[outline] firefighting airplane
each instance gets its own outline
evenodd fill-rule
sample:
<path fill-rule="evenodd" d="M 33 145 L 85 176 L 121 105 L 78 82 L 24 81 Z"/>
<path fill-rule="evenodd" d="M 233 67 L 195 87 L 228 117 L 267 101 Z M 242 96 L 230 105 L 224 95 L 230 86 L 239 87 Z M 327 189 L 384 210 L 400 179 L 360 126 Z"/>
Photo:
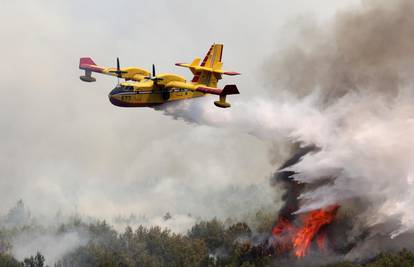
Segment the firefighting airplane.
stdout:
<path fill-rule="evenodd" d="M 131 67 L 121 68 L 117 57 L 117 68 L 106 68 L 97 66 L 93 60 L 87 57 L 81 58 L 79 68 L 85 71 L 85 75 L 79 77 L 83 82 L 96 82 L 95 78 L 91 76 L 92 72 L 115 76 L 126 81 L 119 84 L 109 93 L 109 98 L 111 103 L 117 106 L 124 107 L 150 107 L 160 105 L 166 102 L 181 100 L 204 96 L 207 94 L 219 95 L 219 100 L 214 102 L 217 107 L 228 108 L 232 105 L 225 100 L 227 95 L 240 94 L 236 85 L 226 85 L 222 89 L 217 87 L 218 81 L 222 79 L 222 75 L 238 75 L 241 73 L 226 71 L 222 70 L 222 62 L 223 44 L 213 44 L 202 62 L 200 58 L 195 58 L 191 64 L 181 63 L 174 64 L 181 67 L 189 68 L 194 75 L 191 82 L 186 81 L 184 77 L 174 74 L 165 73 L 156 75 L 154 64 L 152 70 L 152 74 L 148 71 L 144 69 L 136 67 Z"/>

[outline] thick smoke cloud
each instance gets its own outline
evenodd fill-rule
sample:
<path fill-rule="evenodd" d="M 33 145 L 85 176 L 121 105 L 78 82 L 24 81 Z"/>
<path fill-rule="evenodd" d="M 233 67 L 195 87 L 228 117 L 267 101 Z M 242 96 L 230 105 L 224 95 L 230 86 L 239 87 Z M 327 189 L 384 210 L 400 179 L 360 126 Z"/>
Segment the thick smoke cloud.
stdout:
<path fill-rule="evenodd" d="M 178 61 L 202 55 L 214 41 L 221 41 L 227 35 L 225 29 L 204 35 L 181 18 L 190 16 L 182 7 L 189 3 L 158 0 L 133 3 L 125 1 L 121 4 L 105 1 L 87 4 L 82 1 L 47 1 L 40 3 L 5 2 L 0 11 L 1 20 L 5 24 L 19 16 L 20 22 L 1 29 L 3 58 L 0 67 L 2 74 L 0 89 L 3 95 L 0 107 L 0 144 L 2 152 L 0 156 L 0 207 L 4 214 L 20 197 L 35 215 L 53 216 L 59 211 L 111 220 L 115 216 L 147 216 L 150 222 L 158 222 L 166 212 L 171 212 L 174 218 L 186 218 L 182 226 L 178 222 L 172 226 L 177 231 L 183 231 L 199 217 L 210 218 L 244 213 L 239 204 L 245 200 L 245 191 L 252 198 L 251 209 L 272 203 L 272 196 L 262 193 L 268 190 L 266 175 L 273 169 L 267 158 L 265 144 L 247 135 L 188 125 L 176 121 L 150 109 L 123 109 L 111 106 L 106 95 L 116 84 L 116 79 L 100 76 L 95 84 L 84 84 L 79 79 L 78 59 L 82 56 L 91 56 L 102 66 L 113 66 L 116 56 L 120 57 L 122 66 L 136 65 L 144 67 L 156 62 L 158 72 L 181 72 L 172 65 Z M 192 5 L 195 20 L 198 16 L 197 10 L 207 8 L 207 4 Z M 256 155 L 253 159 L 240 151 L 247 149 Z M 249 170 L 242 170 L 239 165 L 252 164 Z M 210 23 L 206 17 L 197 27 Z M 227 199 L 225 207 L 220 208 L 223 199 Z M 233 14 L 233 20 L 238 20 L 239 14 Z M 166 31 L 166 25 L 176 30 Z M 166 43 L 163 39 L 178 41 Z M 229 198 L 225 197 L 228 192 L 233 192 Z M 233 54 L 228 50 L 228 59 Z"/>
<path fill-rule="evenodd" d="M 361 5 L 350 10 L 339 12 L 332 23 L 319 23 L 306 18 L 297 20 L 296 25 L 291 25 L 290 29 L 296 32 L 297 38 L 288 48 L 279 50 L 268 63 L 268 70 L 276 90 L 284 89 L 300 96 L 309 95 L 318 87 L 322 92 L 323 97 L 327 100 L 340 97 L 352 91 L 388 94 L 390 96 L 396 96 L 401 88 L 408 85 L 412 82 L 414 49 L 412 45 L 414 21 L 411 16 L 414 8 L 413 2 L 401 0 L 393 1 L 381 1 L 364 0 Z"/>
<path fill-rule="evenodd" d="M 414 215 L 411 208 L 414 204 L 412 162 L 414 158 L 413 126 L 414 74 L 414 20 L 413 15 L 414 3 L 406 0 L 393 1 L 363 1 L 359 6 L 342 11 L 330 22 L 318 23 L 306 17 L 295 21 L 288 29 L 299 29 L 285 49 L 279 49 L 264 66 L 272 80 L 273 97 L 266 99 L 257 98 L 247 102 L 234 100 L 234 108 L 224 116 L 204 112 L 203 101 L 186 106 L 168 107 L 163 112 L 192 121 L 193 110 L 200 123 L 246 130 L 256 136 L 281 144 L 315 145 L 319 148 L 318 152 L 308 154 L 301 162 L 286 169 L 296 172 L 295 179 L 300 182 L 312 184 L 329 178 L 330 182 L 314 188 L 301 195 L 300 213 L 337 203 L 342 204 L 354 199 L 362 200 L 363 205 L 358 207 L 358 212 L 354 219 L 355 227 L 350 234 L 350 239 L 361 235 L 361 229 L 369 228 L 381 238 L 395 238 L 404 233 L 414 230 Z M 357 249 L 350 254 L 360 256 Z M 373 233 L 369 240 L 376 240 Z"/>
<path fill-rule="evenodd" d="M 147 67 L 156 62 L 158 72 L 177 72 L 187 76 L 186 72 L 172 66 L 175 62 L 202 55 L 213 42 L 223 42 L 230 47 L 239 40 L 229 40 L 226 24 L 240 20 L 239 14 L 233 13 L 227 22 L 217 30 L 210 29 L 210 17 L 200 18 L 198 10 L 205 12 L 218 5 L 230 5 L 218 0 L 215 6 L 210 3 L 190 4 L 186 2 L 157 0 L 153 1 L 103 1 L 87 3 L 83 1 L 49 1 L 37 2 L 3 1 L 0 11 L 0 22 L 9 26 L 0 28 L 2 58 L 0 88 L 2 95 L 0 107 L 0 215 L 4 215 L 21 198 L 38 222 L 48 230 L 50 225 L 56 226 L 56 214 L 73 215 L 103 219 L 121 230 L 127 225 L 158 225 L 169 228 L 176 232 L 184 232 L 200 219 L 237 217 L 272 204 L 273 198 L 266 177 L 272 168 L 267 158 L 265 144 L 247 135 L 188 125 L 173 120 L 149 109 L 121 109 L 110 105 L 106 94 L 116 85 L 116 79 L 100 76 L 95 84 L 83 84 L 79 79 L 78 59 L 83 56 L 91 56 L 102 66 L 113 66 L 116 56 L 120 57 L 122 66 L 136 66 Z M 77 233 L 63 236 L 51 231 L 24 233 L 14 240 L 13 254 L 20 259 L 41 250 L 50 262 L 84 242 Z M 12 227 L 13 221 L 1 222 L 1 227 Z M 172 217 L 169 221 L 162 218 L 168 211 Z M 242 54 L 246 47 L 242 47 L 233 55 Z M 250 11 L 249 5 L 239 10 Z M 248 171 L 240 167 L 250 165 Z M 57 243 L 68 244 L 61 248 Z M 188 22 L 198 21 L 197 26 Z M 232 36 L 240 35 L 233 30 Z M 229 50 L 226 57 L 232 57 Z M 255 155 L 251 157 L 245 150 Z"/>
<path fill-rule="evenodd" d="M 113 66 L 116 56 L 120 57 L 122 66 L 149 66 L 156 62 L 158 72 L 177 72 L 186 77 L 190 75 L 188 71 L 172 67 L 175 62 L 202 56 L 213 42 L 224 42 L 226 66 L 246 74 L 237 78 L 237 82 L 247 88 L 256 82 L 257 67 L 271 51 L 274 38 L 269 33 L 255 36 L 255 47 L 262 53 L 253 53 L 251 43 L 246 42 L 245 32 L 276 31 L 288 16 L 316 9 L 320 17 L 328 17 L 343 3 L 321 0 L 304 4 L 298 0 L 289 2 L 237 3 L 238 12 L 228 12 L 234 9 L 234 1 L 214 1 L 189 4 L 185 1 L 148 1 L 115 3 L 110 1 L 96 3 L 80 1 L 45 1 L 41 3 L 24 3 L 17 1 L 5 1 L 0 11 L 0 20 L 6 26 L 0 29 L 3 41 L 0 46 L 3 53 L 1 70 L 0 141 L 0 207 L 4 214 L 20 197 L 33 213 L 44 218 L 52 217 L 58 212 L 110 219 L 115 216 L 140 218 L 147 216 L 149 222 L 159 222 L 166 212 L 171 212 L 177 218 L 186 218 L 183 227 L 173 227 L 178 231 L 183 231 L 189 225 L 187 216 L 190 212 L 193 218 L 208 218 L 242 214 L 263 205 L 271 205 L 273 197 L 269 192 L 267 176 L 283 158 L 272 156 L 272 163 L 267 156 L 268 144 L 243 132 L 190 125 L 174 120 L 150 109 L 122 109 L 109 105 L 107 92 L 116 85 L 116 80 L 98 75 L 96 84 L 84 84 L 79 81 L 78 59 L 82 56 L 92 56 L 99 65 Z M 251 201 L 242 210 L 239 205 L 246 202 L 246 193 Z M 207 111 L 217 112 L 211 102 Z M 11 23 L 16 17 L 20 18 L 18 23 Z M 225 111 L 216 117 L 228 116 Z M 200 16 L 200 14 L 215 14 L 215 16 Z M 243 27 L 233 27 L 238 22 Z M 215 17 L 223 18 L 219 23 Z"/>
<path fill-rule="evenodd" d="M 412 115 L 413 91 L 413 4 L 404 0 L 391 1 L 368 1 L 339 13 L 331 20 L 319 20 L 305 15 L 286 26 L 285 46 L 276 45 L 269 32 L 281 26 L 282 21 L 273 22 L 276 16 L 285 19 L 290 6 L 275 2 L 271 8 L 266 4 L 239 4 L 239 13 L 227 12 L 235 3 L 220 1 L 214 3 L 225 8 L 216 16 L 228 19 L 219 23 L 206 17 L 200 21 L 199 11 L 205 12 L 211 3 L 193 5 L 191 12 L 186 9 L 188 3 L 181 1 L 148 1 L 144 3 L 121 5 L 103 2 L 98 6 L 81 2 L 52 1 L 38 4 L 7 2 L 0 12 L 4 21 L 12 21 L 17 17 L 23 18 L 21 22 L 2 29 L 4 62 L 0 69 L 4 75 L 0 89 L 4 92 L 0 109 L 1 143 L 1 207 L 3 212 L 21 197 L 36 214 L 55 215 L 59 210 L 102 218 L 117 217 L 122 227 L 127 223 L 159 224 L 182 232 L 198 218 L 241 216 L 245 213 L 273 203 L 274 196 L 268 185 L 268 176 L 296 146 L 291 144 L 316 145 L 321 151 L 306 156 L 303 161 L 291 168 L 300 182 L 312 183 L 321 178 L 330 178 L 332 182 L 302 195 L 301 211 L 360 197 L 368 204 L 356 218 L 356 225 L 369 226 L 385 224 L 388 238 L 412 229 L 414 219 L 410 210 L 414 200 L 411 162 L 414 155 Z M 228 98 L 234 106 L 228 110 L 218 110 L 213 105 L 213 97 L 164 106 L 164 113 L 202 126 L 175 121 L 152 110 L 122 110 L 109 106 L 105 93 L 116 83 L 103 77 L 94 85 L 82 86 L 78 79 L 77 60 L 80 56 L 91 55 L 102 65 L 113 65 L 112 59 L 120 55 L 122 65 L 149 66 L 153 63 L 190 59 L 201 54 L 215 40 L 225 43 L 225 67 L 234 67 L 245 75 L 225 83 L 238 82 L 243 95 Z M 320 9 L 329 14 L 340 4 L 319 0 Z M 251 42 L 246 42 L 246 31 L 257 33 L 253 50 Z M 304 1 L 292 1 L 292 7 L 310 8 Z M 245 27 L 234 27 L 232 21 L 250 21 Z M 165 23 L 172 24 L 176 31 L 165 31 Z M 162 216 L 167 212 L 172 212 L 172 219 L 165 221 Z M 252 14 L 264 14 L 256 20 L 245 18 Z M 68 236 L 66 240 L 82 243 L 76 236 Z M 34 250 L 20 246 L 16 252 Z M 189 24 L 192 19 L 200 22 L 193 27 Z M 24 73 L 15 74 L 25 63 Z M 139 27 L 130 27 L 129 21 L 134 21 Z M 49 253 L 59 257 L 61 250 Z M 164 64 L 159 70 L 171 71 Z M 177 40 L 166 45 L 165 40 Z M 256 68 L 265 61 L 264 68 Z M 275 55 L 268 59 L 271 50 Z"/>
<path fill-rule="evenodd" d="M 373 206 L 368 217 L 372 225 L 397 215 L 401 216 L 402 228 L 397 224 L 396 234 L 413 227 L 413 216 L 409 208 L 413 204 L 412 185 L 412 164 L 414 145 L 410 140 L 413 133 L 412 117 L 414 110 L 412 105 L 414 54 L 413 46 L 414 20 L 411 15 L 414 8 L 414 4 L 409 1 L 364 1 L 361 8 L 339 13 L 332 24 L 309 29 L 316 38 L 307 42 L 305 48 L 288 48 L 273 64 L 274 76 L 279 82 L 277 88 L 286 88 L 299 95 L 307 95 L 312 94 L 311 90 L 319 89 L 320 98 L 325 104 L 314 107 L 320 116 L 307 117 L 314 130 L 312 132 L 300 125 L 295 126 L 294 136 L 302 142 L 314 144 L 321 148 L 321 152 L 310 155 L 291 169 L 299 173 L 296 178 L 300 181 L 309 183 L 325 177 L 334 177 L 334 182 L 302 196 L 304 200 L 303 210 L 319 207 L 353 197 L 363 197 L 368 199 Z"/>

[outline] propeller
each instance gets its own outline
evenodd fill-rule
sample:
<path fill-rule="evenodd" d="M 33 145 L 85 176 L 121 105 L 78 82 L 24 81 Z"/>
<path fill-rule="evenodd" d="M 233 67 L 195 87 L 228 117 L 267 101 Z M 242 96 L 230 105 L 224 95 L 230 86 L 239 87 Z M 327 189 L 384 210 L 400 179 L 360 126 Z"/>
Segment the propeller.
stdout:
<path fill-rule="evenodd" d="M 108 72 L 113 73 L 117 75 L 118 79 L 118 85 L 119 83 L 119 78 L 122 78 L 122 74 L 129 73 L 126 71 L 122 71 L 120 67 L 120 62 L 118 56 L 117 59 L 117 68 L 116 70 L 112 70 Z"/>
<path fill-rule="evenodd" d="M 144 78 L 152 80 L 156 85 L 158 80 L 159 81 L 164 80 L 161 78 L 156 77 L 156 73 L 155 64 L 153 64 L 152 67 L 152 74 L 149 74 L 151 75 Z"/>

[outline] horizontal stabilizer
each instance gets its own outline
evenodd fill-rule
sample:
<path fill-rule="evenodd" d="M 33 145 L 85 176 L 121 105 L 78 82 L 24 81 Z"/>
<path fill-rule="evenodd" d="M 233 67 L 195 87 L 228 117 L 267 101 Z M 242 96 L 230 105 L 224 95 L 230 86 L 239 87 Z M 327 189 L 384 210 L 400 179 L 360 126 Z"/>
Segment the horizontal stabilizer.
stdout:
<path fill-rule="evenodd" d="M 195 58 L 191 64 L 191 66 L 198 66 L 200 64 L 201 60 L 201 58 Z"/>
<path fill-rule="evenodd" d="M 231 71 L 226 71 L 221 69 L 222 65 L 222 63 L 216 63 L 214 67 L 213 65 L 213 68 L 201 66 L 193 65 L 194 61 L 192 64 L 182 63 L 177 63 L 174 65 L 181 67 L 189 68 L 192 72 L 193 73 L 204 72 L 208 72 L 217 74 L 221 74 L 233 76 L 235 75 L 239 75 L 242 73 Z"/>
<path fill-rule="evenodd" d="M 225 75 L 234 76 L 238 75 L 241 75 L 241 73 L 229 71 L 226 71 L 222 73 Z"/>

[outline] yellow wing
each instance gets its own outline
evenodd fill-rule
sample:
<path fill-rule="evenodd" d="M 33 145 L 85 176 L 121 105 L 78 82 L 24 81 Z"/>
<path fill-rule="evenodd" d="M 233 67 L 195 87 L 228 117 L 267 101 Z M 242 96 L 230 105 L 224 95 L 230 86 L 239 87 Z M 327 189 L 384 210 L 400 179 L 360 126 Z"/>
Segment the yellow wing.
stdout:
<path fill-rule="evenodd" d="M 119 60 L 118 63 L 118 68 L 107 68 L 98 66 L 90 57 L 85 57 L 80 59 L 79 69 L 85 70 L 85 75 L 79 77 L 81 80 L 87 82 L 94 82 L 97 80 L 92 76 L 92 72 L 94 72 L 117 77 L 127 80 L 140 81 L 146 77 L 150 76 L 150 74 L 147 70 L 137 67 L 133 67 L 119 68 Z"/>

